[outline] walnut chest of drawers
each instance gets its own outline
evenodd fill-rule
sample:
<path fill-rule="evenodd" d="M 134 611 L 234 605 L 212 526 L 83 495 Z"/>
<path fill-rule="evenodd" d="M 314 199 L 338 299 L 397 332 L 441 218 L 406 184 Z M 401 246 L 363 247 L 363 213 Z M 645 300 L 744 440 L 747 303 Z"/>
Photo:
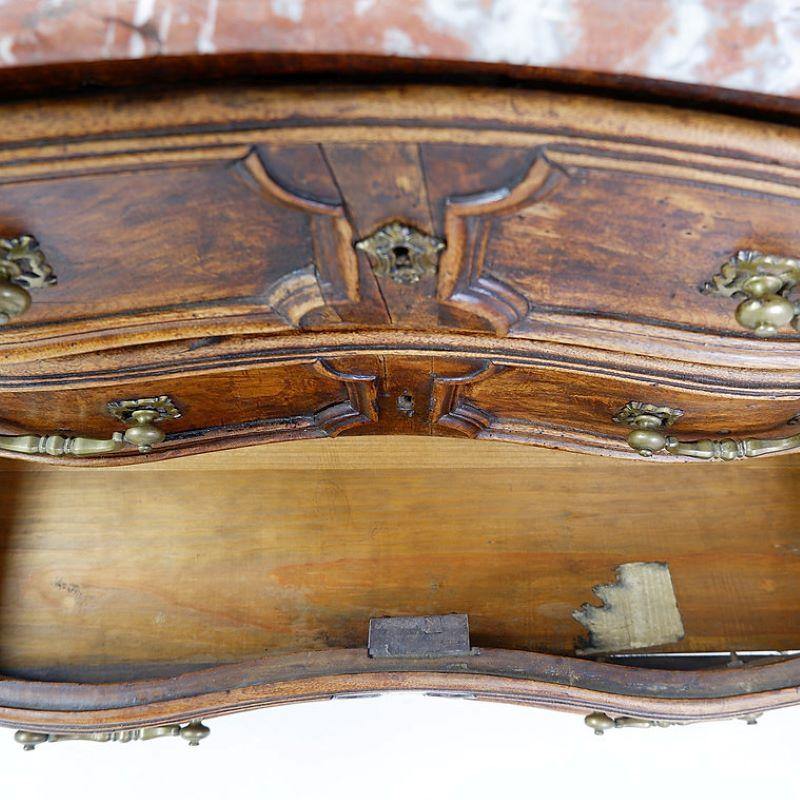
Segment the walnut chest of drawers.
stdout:
<path fill-rule="evenodd" d="M 328 79 L 134 87 L 7 100 L 0 132 L 0 434 L 4 512 L 0 556 L 0 716 L 27 747 L 66 736 L 119 739 L 181 734 L 195 744 L 207 730 L 198 720 L 242 708 L 349 693 L 414 688 L 584 711 L 594 729 L 754 715 L 798 700 L 800 665 L 785 653 L 800 647 L 800 506 L 797 501 L 800 431 L 800 131 L 795 110 L 777 112 L 741 97 L 711 103 L 650 91 L 599 91 L 577 81 L 501 83 L 404 80 L 339 81 Z"/>

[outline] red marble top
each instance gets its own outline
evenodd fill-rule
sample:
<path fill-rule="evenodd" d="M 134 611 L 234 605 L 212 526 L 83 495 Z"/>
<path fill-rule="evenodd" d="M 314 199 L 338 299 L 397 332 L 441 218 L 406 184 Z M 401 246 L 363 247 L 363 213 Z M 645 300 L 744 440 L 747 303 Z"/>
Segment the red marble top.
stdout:
<path fill-rule="evenodd" d="M 794 0 L 37 0 L 0 0 L 0 65 L 4 67 L 141 59 L 156 55 L 179 56 L 205 54 L 286 53 L 387 55 L 576 69 L 738 89 L 800 98 L 800 4 Z"/>

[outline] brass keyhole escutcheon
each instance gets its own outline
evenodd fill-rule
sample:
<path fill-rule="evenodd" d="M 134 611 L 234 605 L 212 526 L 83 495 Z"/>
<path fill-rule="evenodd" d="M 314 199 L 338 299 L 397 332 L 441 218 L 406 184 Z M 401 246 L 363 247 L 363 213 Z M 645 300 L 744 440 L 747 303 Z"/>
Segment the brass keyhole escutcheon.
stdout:
<path fill-rule="evenodd" d="M 401 283 L 412 283 L 417 281 L 422 276 L 417 274 L 417 268 L 411 259 L 409 250 L 407 246 L 400 245 L 393 247 L 394 265 L 394 279 Z"/>
<path fill-rule="evenodd" d="M 366 254 L 375 275 L 389 278 L 398 283 L 406 285 L 416 283 L 422 278 L 435 275 L 438 268 L 439 253 L 446 247 L 444 241 L 399 222 L 393 222 L 384 226 L 368 237 L 357 242 L 355 247 Z"/>

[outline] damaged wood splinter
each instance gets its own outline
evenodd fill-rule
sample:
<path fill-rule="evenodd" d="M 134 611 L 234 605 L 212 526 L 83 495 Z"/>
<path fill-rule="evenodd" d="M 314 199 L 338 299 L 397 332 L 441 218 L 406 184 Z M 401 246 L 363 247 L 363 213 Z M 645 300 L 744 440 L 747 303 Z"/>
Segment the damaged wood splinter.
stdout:
<path fill-rule="evenodd" d="M 634 562 L 616 566 L 617 580 L 613 583 L 595 586 L 592 591 L 604 604 L 598 607 L 587 602 L 571 613 L 573 617 L 588 630 L 588 636 L 578 640 L 575 654 L 582 655 L 613 653 L 673 643 L 682 639 L 685 635 L 668 565 L 660 562 Z"/>

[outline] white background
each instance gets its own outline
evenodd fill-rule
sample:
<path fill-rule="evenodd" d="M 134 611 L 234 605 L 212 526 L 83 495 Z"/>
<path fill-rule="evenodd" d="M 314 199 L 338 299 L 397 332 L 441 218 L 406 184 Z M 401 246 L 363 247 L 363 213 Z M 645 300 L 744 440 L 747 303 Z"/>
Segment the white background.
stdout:
<path fill-rule="evenodd" d="M 226 798 L 322 799 L 355 798 L 435 800 L 446 798 L 493 800 L 541 797 L 549 800 L 611 798 L 742 800 L 772 795 L 793 799 L 800 794 L 799 736 L 800 708 L 769 712 L 754 727 L 738 721 L 705 723 L 681 728 L 612 731 L 596 737 L 577 715 L 505 705 L 402 693 L 366 699 L 344 699 L 259 710 L 207 721 L 213 733 L 197 749 L 173 739 L 126 743 L 56 743 L 25 752 L 13 742 L 13 731 L 0 728 L 0 798 L 139 800 Z"/>

